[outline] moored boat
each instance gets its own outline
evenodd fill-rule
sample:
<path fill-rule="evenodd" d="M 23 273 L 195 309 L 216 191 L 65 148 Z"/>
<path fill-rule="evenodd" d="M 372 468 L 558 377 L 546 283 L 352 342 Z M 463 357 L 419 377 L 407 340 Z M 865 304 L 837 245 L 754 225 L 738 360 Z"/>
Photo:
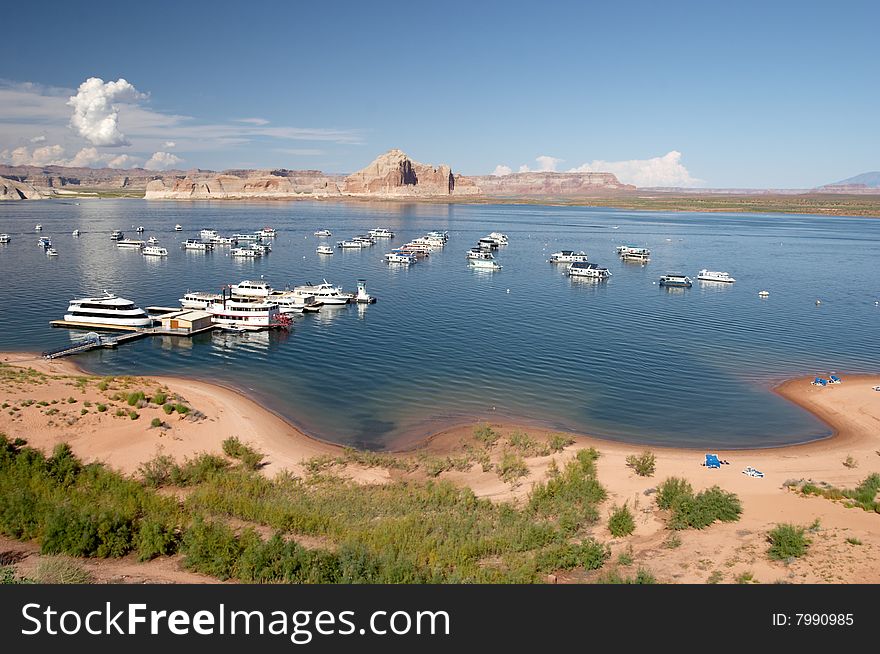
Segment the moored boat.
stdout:
<path fill-rule="evenodd" d="M 606 279 L 611 276 L 611 272 L 607 268 L 598 266 L 596 263 L 580 262 L 573 262 L 568 269 L 568 275 L 571 277 L 580 277 L 596 279 Z"/>
<path fill-rule="evenodd" d="M 376 238 L 394 238 L 394 232 L 387 228 L 377 228 L 371 229 L 368 233 L 371 237 Z"/>
<path fill-rule="evenodd" d="M 698 280 L 705 281 L 727 283 L 734 283 L 736 280 L 728 272 L 722 271 L 712 271 L 705 269 L 699 271 L 697 278 Z"/>
<path fill-rule="evenodd" d="M 257 234 L 262 238 L 275 238 L 277 234 L 276 229 L 268 226 L 260 230 Z"/>
<path fill-rule="evenodd" d="M 0 243 L 9 243 L 11 240 L 10 234 L 3 233 L 1 234 L 0 235 Z"/>
<path fill-rule="evenodd" d="M 121 239 L 116 241 L 117 248 L 137 249 L 141 249 L 145 246 L 145 242 L 141 240 L 125 239 Z"/>
<path fill-rule="evenodd" d="M 321 245 L 316 248 L 316 254 L 327 255 L 333 255 L 334 251 L 332 247 L 327 245 Z"/>
<path fill-rule="evenodd" d="M 118 230 L 113 230 L 110 236 L 111 240 L 119 241 L 124 239 L 124 234 L 122 231 Z"/>
<path fill-rule="evenodd" d="M 222 294 L 202 292 L 188 292 L 179 300 L 182 307 L 192 309 L 206 309 L 208 305 L 222 299 Z"/>
<path fill-rule="evenodd" d="M 211 244 L 195 239 L 188 239 L 181 244 L 185 250 L 197 251 L 201 251 L 205 252 L 213 250 L 213 246 Z"/>
<path fill-rule="evenodd" d="M 273 288 L 267 282 L 260 280 L 254 281 L 248 280 L 244 280 L 236 284 L 229 286 L 231 293 L 236 296 L 263 297 L 267 297 L 273 293 Z"/>
<path fill-rule="evenodd" d="M 179 224 L 176 224 L 174 228 L 174 231 L 182 231 L 183 227 Z"/>
<path fill-rule="evenodd" d="M 322 283 L 317 285 L 309 283 L 304 285 L 295 286 L 293 290 L 300 293 L 310 295 L 314 295 L 322 304 L 330 306 L 347 304 L 353 298 L 353 294 L 344 292 L 341 288 L 332 285 L 325 279 Z"/>
<path fill-rule="evenodd" d="M 166 248 L 158 246 L 150 245 L 151 246 L 144 247 L 142 252 L 144 256 L 157 256 L 161 257 L 168 256 L 168 252 Z"/>
<path fill-rule="evenodd" d="M 690 288 L 692 285 L 690 278 L 683 274 L 679 273 L 667 273 L 660 278 L 659 283 L 660 286 L 671 287 L 679 287 Z"/>
<path fill-rule="evenodd" d="M 366 281 L 360 278 L 357 282 L 357 293 L 355 294 L 354 301 L 359 304 L 370 304 L 376 302 L 376 298 L 369 294 L 366 289 Z"/>
<path fill-rule="evenodd" d="M 50 247 L 46 249 L 46 254 L 51 257 L 55 256 L 59 256 L 57 251 L 54 247 Z"/>
<path fill-rule="evenodd" d="M 72 233 L 72 236 L 75 237 L 79 237 L 80 235 L 80 230 L 78 229 L 74 229 Z"/>
<path fill-rule="evenodd" d="M 392 252 L 387 254 L 383 257 L 387 263 L 394 264 L 410 265 L 416 262 L 416 258 L 414 254 L 399 252 Z"/>
<path fill-rule="evenodd" d="M 256 258 L 262 256 L 262 251 L 248 247 L 243 247 L 241 248 L 233 248 L 230 252 L 230 256 L 238 258 Z"/>
<path fill-rule="evenodd" d="M 84 323 L 128 327 L 147 327 L 153 325 L 153 320 L 141 309 L 128 299 L 118 297 L 106 291 L 102 297 L 77 298 L 70 301 L 68 312 L 64 317 L 65 321 L 77 323 Z"/>
<path fill-rule="evenodd" d="M 328 237 L 332 236 L 332 232 L 328 229 L 322 229 L 314 232 L 314 236 L 321 237 Z"/>
<path fill-rule="evenodd" d="M 563 251 L 556 252 L 550 255 L 549 262 L 552 263 L 573 263 L 577 262 L 579 263 L 588 262 L 588 255 L 583 251 L 561 250 Z"/>

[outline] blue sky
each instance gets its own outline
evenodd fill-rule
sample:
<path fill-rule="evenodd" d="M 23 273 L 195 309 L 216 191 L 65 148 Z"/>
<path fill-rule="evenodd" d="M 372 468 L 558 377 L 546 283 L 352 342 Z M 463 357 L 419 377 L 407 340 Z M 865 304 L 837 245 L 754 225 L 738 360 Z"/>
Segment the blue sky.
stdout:
<path fill-rule="evenodd" d="M 0 160 L 19 161 L 190 168 L 281 167 L 347 172 L 363 167 L 380 152 L 396 146 L 422 162 L 447 163 L 466 174 L 545 169 L 609 169 L 642 185 L 697 185 L 715 187 L 810 187 L 880 168 L 880 40 L 876 35 L 880 9 L 878 2 L 541 2 L 405 3 L 397 2 L 252 2 L 180 2 L 60 4 L 47 12 L 47 3 L 20 3 L 3 11 L 15 15 L 16 28 L 4 30 L 0 51 Z M 130 87 L 91 86 L 74 105 L 66 104 L 88 78 L 128 81 Z M 79 111 L 79 128 L 70 124 Z"/>

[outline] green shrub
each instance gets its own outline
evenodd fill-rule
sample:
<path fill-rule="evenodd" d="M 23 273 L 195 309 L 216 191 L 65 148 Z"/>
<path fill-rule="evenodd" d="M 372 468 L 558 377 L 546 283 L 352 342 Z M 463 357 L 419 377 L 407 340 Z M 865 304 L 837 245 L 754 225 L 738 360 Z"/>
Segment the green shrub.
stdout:
<path fill-rule="evenodd" d="M 610 551 L 608 547 L 592 539 L 586 539 L 581 544 L 563 543 L 555 543 L 539 552 L 536 558 L 536 566 L 539 571 L 548 572 L 559 570 L 569 570 L 578 567 L 582 567 L 587 570 L 593 570 L 601 567 L 610 555 Z"/>
<path fill-rule="evenodd" d="M 134 410 L 129 410 L 128 415 L 131 420 L 135 420 L 139 418 L 139 416 L 138 412 Z"/>
<path fill-rule="evenodd" d="M 116 410 L 115 415 L 118 417 L 123 417 L 127 415 L 127 412 L 123 409 L 120 408 Z"/>
<path fill-rule="evenodd" d="M 635 576 L 631 577 L 623 577 L 617 569 L 612 570 L 598 579 L 596 583 L 605 584 L 657 584 L 656 580 L 653 574 L 648 570 L 643 568 L 639 568 Z"/>
<path fill-rule="evenodd" d="M 140 561 L 149 560 L 158 556 L 167 556 L 176 553 L 179 545 L 179 531 L 175 524 L 154 516 L 148 516 L 140 521 L 139 528 L 133 544 Z"/>
<path fill-rule="evenodd" d="M 147 486 L 154 488 L 162 487 L 170 483 L 176 466 L 173 458 L 167 455 L 157 455 L 152 459 L 141 464 L 138 471 Z"/>
<path fill-rule="evenodd" d="M 803 556 L 806 552 L 807 548 L 811 541 L 805 536 L 806 528 L 786 523 L 779 525 L 769 532 L 767 537 L 770 544 L 768 552 L 771 559 L 778 560 L 786 560 L 790 558 L 795 558 Z"/>
<path fill-rule="evenodd" d="M 178 414 L 183 415 L 185 415 L 189 413 L 190 409 L 189 407 L 183 404 L 179 403 L 174 407 Z"/>
<path fill-rule="evenodd" d="M 618 538 L 630 535 L 635 529 L 635 524 L 633 516 L 626 503 L 618 508 L 613 506 L 608 525 L 609 530 L 614 537 Z"/>
<path fill-rule="evenodd" d="M 242 443 L 236 436 L 232 436 L 223 441 L 222 446 L 223 452 L 228 456 L 240 460 L 243 465 L 251 470 L 255 470 L 259 468 L 263 462 L 264 456 L 253 448 Z"/>
<path fill-rule="evenodd" d="M 857 538 L 853 537 L 849 537 L 845 540 L 848 544 L 857 545 L 861 545 L 863 544 L 861 540 Z"/>
<path fill-rule="evenodd" d="M 84 406 L 87 407 L 91 407 L 92 405 L 93 404 L 89 401 L 88 400 L 84 401 Z"/>
<path fill-rule="evenodd" d="M 154 394 L 151 399 L 154 404 L 159 405 L 164 405 L 167 400 L 167 395 L 161 391 Z"/>
<path fill-rule="evenodd" d="M 33 573 L 33 582 L 41 584 L 87 584 L 93 581 L 92 575 L 80 565 L 62 556 L 48 556 L 40 559 Z"/>
<path fill-rule="evenodd" d="M 670 477 L 659 485 L 656 498 L 657 506 L 662 510 L 670 510 L 684 498 L 693 496 L 693 488 L 687 480 L 674 477 Z"/>
<path fill-rule="evenodd" d="M 174 412 L 175 408 L 174 405 L 168 404 L 164 404 L 162 408 L 166 415 L 169 415 Z"/>
<path fill-rule="evenodd" d="M 498 465 L 498 475 L 504 482 L 511 483 L 528 474 L 528 468 L 523 458 L 514 452 L 509 451 L 505 451 Z"/>
<path fill-rule="evenodd" d="M 184 554 L 184 565 L 189 568 L 225 580 L 234 576 L 236 564 L 243 550 L 238 540 L 230 528 L 219 522 L 206 522 L 199 516 L 185 533 L 183 537 L 181 549 Z"/>
<path fill-rule="evenodd" d="M 843 465 L 848 468 L 855 468 L 858 466 L 858 462 L 855 458 L 848 454 L 846 458 L 843 462 Z"/>
<path fill-rule="evenodd" d="M 482 424 L 474 429 L 474 437 L 488 447 L 489 447 L 496 443 L 500 436 L 497 432 L 496 432 L 487 424 Z"/>
<path fill-rule="evenodd" d="M 70 405 L 71 404 L 77 403 L 77 400 L 73 397 L 72 396 L 67 399 L 67 401 Z"/>
<path fill-rule="evenodd" d="M 685 480 L 672 477 L 660 484 L 657 495 L 657 504 L 660 509 L 670 511 L 667 525 L 671 529 L 678 530 L 690 528 L 703 529 L 716 521 L 733 522 L 738 520 L 742 510 L 740 500 L 735 494 L 726 492 L 716 486 L 694 495 L 691 485 Z"/>
<path fill-rule="evenodd" d="M 180 486 L 189 486 L 202 483 L 208 480 L 214 475 L 227 469 L 230 465 L 227 460 L 211 454 L 203 453 L 192 459 L 186 459 L 181 466 L 175 465 L 171 470 L 171 483 Z"/>
<path fill-rule="evenodd" d="M 647 477 L 654 476 L 656 462 L 655 456 L 651 451 L 647 450 L 640 455 L 630 455 L 626 457 L 626 465 L 634 470 L 637 475 Z"/>
<path fill-rule="evenodd" d="M 564 434 L 553 434 L 548 441 L 548 446 L 551 453 L 557 453 L 562 451 L 566 447 L 574 443 L 574 439 Z"/>
<path fill-rule="evenodd" d="M 102 413 L 106 411 L 107 410 L 107 406 L 105 404 L 99 403 L 96 406 L 97 411 Z"/>
<path fill-rule="evenodd" d="M 128 405 L 133 407 L 138 405 L 142 401 L 145 399 L 145 394 L 141 391 L 137 391 L 128 394 L 125 398 Z"/>
<path fill-rule="evenodd" d="M 86 408 L 82 408 L 80 412 L 80 415 L 85 415 L 89 413 L 89 412 Z"/>
<path fill-rule="evenodd" d="M 109 385 L 112 380 L 111 378 L 104 378 L 98 383 L 98 387 L 102 392 L 106 391 L 109 387 Z"/>
<path fill-rule="evenodd" d="M 161 428 L 164 424 L 162 420 L 158 417 L 154 417 L 151 421 L 151 427 L 154 428 Z"/>

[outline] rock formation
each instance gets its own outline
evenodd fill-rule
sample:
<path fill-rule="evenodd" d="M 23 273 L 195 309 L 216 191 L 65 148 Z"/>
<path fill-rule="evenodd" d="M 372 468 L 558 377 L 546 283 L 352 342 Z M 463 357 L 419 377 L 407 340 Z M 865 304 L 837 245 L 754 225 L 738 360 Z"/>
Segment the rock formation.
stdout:
<path fill-rule="evenodd" d="M 318 171 L 298 171 L 277 170 L 273 171 L 235 171 L 235 175 L 229 171 L 218 174 L 195 173 L 180 177 L 156 179 L 146 184 L 145 199 L 240 199 L 244 198 L 265 199 L 307 197 L 322 197 L 339 195 L 338 178 Z"/>
<path fill-rule="evenodd" d="M 450 167 L 446 165 L 434 166 L 413 161 L 402 150 L 392 149 L 378 157 L 365 168 L 345 178 L 343 188 L 344 194 L 355 195 L 386 196 L 450 196 L 456 191 L 455 180 Z"/>
<path fill-rule="evenodd" d="M 599 172 L 577 173 L 542 172 L 526 172 L 498 176 L 492 175 L 467 178 L 479 189 L 480 195 L 498 197 L 585 197 L 606 194 L 619 191 L 634 190 L 635 186 L 620 183 L 615 174 Z"/>
<path fill-rule="evenodd" d="M 0 177 L 0 200 L 19 200 L 42 199 L 46 197 L 32 185 L 25 183 Z"/>

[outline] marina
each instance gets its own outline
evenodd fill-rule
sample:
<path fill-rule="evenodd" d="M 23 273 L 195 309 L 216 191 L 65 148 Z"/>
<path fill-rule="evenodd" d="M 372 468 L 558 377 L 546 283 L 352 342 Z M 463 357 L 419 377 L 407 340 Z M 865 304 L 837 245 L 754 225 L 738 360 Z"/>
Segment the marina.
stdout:
<path fill-rule="evenodd" d="M 291 218 L 289 203 L 185 205 L 104 200 L 80 205 L 24 204 L 0 219 L 0 231 L 11 237 L 0 253 L 3 271 L 32 270 L 49 294 L 29 294 L 24 276 L 6 274 L 9 296 L 31 298 L 3 316 L 8 326 L 0 335 L 7 349 L 47 350 L 69 345 L 78 332 L 111 330 L 99 321 L 64 324 L 70 298 L 95 297 L 105 288 L 145 309 L 154 322 L 151 336 L 75 353 L 77 362 L 98 374 L 125 374 L 135 365 L 146 374 L 199 375 L 249 389 L 260 401 L 314 433 L 373 448 L 406 443 L 427 423 L 505 415 L 635 442 L 699 443 L 707 420 L 716 424 L 719 443 L 743 445 L 817 438 L 827 433 L 808 416 L 779 402 L 763 389 L 781 376 L 828 368 L 828 332 L 846 346 L 835 358 L 835 368 L 856 372 L 879 365 L 866 338 L 877 315 L 871 288 L 872 259 L 856 245 L 872 235 L 873 223 L 858 219 L 806 217 L 814 238 L 798 238 L 786 220 L 774 216 L 658 215 L 556 207 L 385 205 L 336 206 L 298 202 Z M 244 340 L 235 331 L 186 335 L 161 331 L 160 311 L 207 310 L 226 286 L 261 280 L 275 289 L 271 301 L 293 321 L 288 329 L 271 329 Z M 113 230 L 134 224 L 163 244 L 197 236 L 204 225 L 222 236 L 255 232 L 268 224 L 278 229 L 270 255 L 245 259 L 168 247 L 168 256 L 136 256 L 107 238 Z M 322 228 L 349 237 L 366 234 L 377 225 L 387 225 L 401 246 L 377 252 L 370 247 L 322 257 L 316 252 Z M 611 275 L 600 279 L 570 275 L 569 264 L 548 266 L 549 255 L 564 250 L 592 252 Z M 559 378 L 552 363 L 569 357 L 582 372 L 604 381 L 575 396 L 547 380 Z M 710 283 L 690 274 L 694 287 L 656 292 L 662 271 L 728 271 L 737 283 Z M 488 251 L 505 266 L 500 271 L 474 270 L 465 255 L 492 231 L 507 235 L 508 244 Z M 848 284 L 815 278 L 809 270 L 848 259 L 852 274 Z M 651 249 L 651 264 L 633 266 L 613 255 L 620 245 Z M 30 229 L 35 223 L 60 254 L 48 263 Z M 668 327 L 688 332 L 687 347 L 671 344 L 656 320 L 659 315 Z M 419 385 L 400 376 L 400 362 L 419 361 Z M 368 279 L 367 294 L 381 300 L 375 304 L 355 302 L 357 279 Z M 682 375 L 659 383 L 652 371 L 668 368 L 673 357 Z M 412 257 L 419 265 L 389 264 L 384 255 L 394 252 Z M 536 302 L 565 308 L 566 317 L 533 310 Z M 330 395 L 358 410 L 341 414 L 329 408 Z M 624 373 L 619 363 L 635 356 L 640 375 Z M 325 278 L 338 297 L 318 298 L 320 282 Z M 672 392 L 686 399 L 672 414 L 666 397 Z M 493 364 L 484 370 L 473 366 L 473 354 Z M 175 239 L 175 224 L 197 226 Z M 629 398 L 636 391 L 643 399 L 635 411 Z M 511 334 L 498 341 L 492 335 L 502 328 Z M 75 329 L 48 329 L 50 319 L 56 324 Z"/>

